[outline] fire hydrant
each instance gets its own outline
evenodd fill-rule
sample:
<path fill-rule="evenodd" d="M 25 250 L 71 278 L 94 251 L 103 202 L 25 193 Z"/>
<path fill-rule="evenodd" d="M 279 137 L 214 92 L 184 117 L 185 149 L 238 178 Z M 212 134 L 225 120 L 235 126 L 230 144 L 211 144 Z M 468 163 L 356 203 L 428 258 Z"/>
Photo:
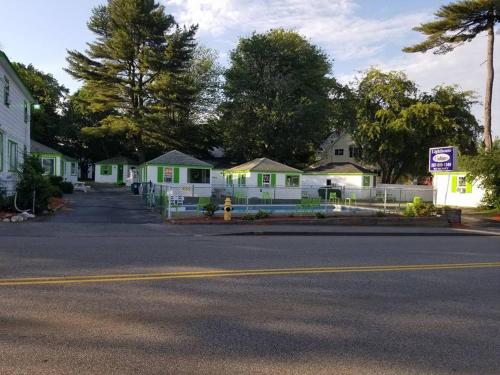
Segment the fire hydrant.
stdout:
<path fill-rule="evenodd" d="M 224 220 L 227 221 L 231 221 L 232 216 L 231 211 L 232 213 L 232 206 L 230 197 L 226 197 L 224 205 Z"/>

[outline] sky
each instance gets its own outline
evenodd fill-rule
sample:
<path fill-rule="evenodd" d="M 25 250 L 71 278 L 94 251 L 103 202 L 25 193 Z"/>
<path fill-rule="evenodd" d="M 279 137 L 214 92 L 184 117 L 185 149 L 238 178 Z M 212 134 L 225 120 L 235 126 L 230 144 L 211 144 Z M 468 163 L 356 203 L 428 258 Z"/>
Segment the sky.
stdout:
<path fill-rule="evenodd" d="M 484 91 L 486 40 L 484 35 L 446 55 L 435 56 L 431 53 L 405 54 L 400 49 L 423 39 L 419 33 L 412 31 L 412 27 L 433 18 L 434 11 L 450 0 L 420 0 L 416 1 L 400 0 L 159 0 L 181 25 L 199 24 L 198 40 L 202 44 L 217 51 L 221 65 L 227 66 L 229 53 L 236 45 L 240 37 L 249 36 L 253 31 L 262 32 L 279 27 L 296 30 L 325 51 L 333 61 L 333 74 L 343 83 L 352 82 L 356 75 L 372 66 L 385 70 L 403 70 L 425 91 L 441 84 L 458 84 L 462 90 L 474 90 L 481 102 Z M 73 92 L 81 83 L 74 80 L 63 70 L 68 49 L 84 50 L 87 43 L 95 38 L 86 26 L 92 8 L 107 0 L 0 0 L 3 16 L 0 25 L 0 47 L 11 60 L 27 64 L 31 63 L 39 69 L 52 74 Z M 493 134 L 500 138 L 500 100 L 496 82 L 494 89 L 493 118 Z M 482 119 L 482 108 L 479 103 L 473 110 L 480 123 Z M 495 67 L 498 71 L 500 64 L 499 47 L 495 51 Z"/>

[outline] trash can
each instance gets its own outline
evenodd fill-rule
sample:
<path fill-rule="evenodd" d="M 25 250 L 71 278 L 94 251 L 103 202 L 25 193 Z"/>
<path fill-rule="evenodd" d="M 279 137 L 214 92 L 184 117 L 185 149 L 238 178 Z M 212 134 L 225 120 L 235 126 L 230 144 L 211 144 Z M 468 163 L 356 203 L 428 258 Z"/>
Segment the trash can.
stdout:
<path fill-rule="evenodd" d="M 447 208 L 444 210 L 449 224 L 461 224 L 461 209 L 455 209 Z"/>
<path fill-rule="evenodd" d="M 139 191 L 140 183 L 139 183 L 136 182 L 131 184 L 131 189 L 134 195 L 139 195 Z"/>

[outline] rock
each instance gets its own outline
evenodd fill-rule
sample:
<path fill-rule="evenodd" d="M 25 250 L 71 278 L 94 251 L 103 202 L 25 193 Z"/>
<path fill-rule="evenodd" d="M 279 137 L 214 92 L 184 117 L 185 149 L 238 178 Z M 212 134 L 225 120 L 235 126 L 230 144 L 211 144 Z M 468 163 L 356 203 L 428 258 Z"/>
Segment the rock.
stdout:
<path fill-rule="evenodd" d="M 35 218 L 35 215 L 32 214 L 28 212 L 23 212 L 19 215 L 21 216 L 26 220 L 30 219 Z"/>
<path fill-rule="evenodd" d="M 20 222 L 24 221 L 23 217 L 19 215 L 15 215 L 17 216 L 13 216 L 11 219 L 11 222 Z"/>
<path fill-rule="evenodd" d="M 4 220 L 3 218 L 3 222 L 10 222 L 10 219 L 9 218 L 5 218 Z"/>

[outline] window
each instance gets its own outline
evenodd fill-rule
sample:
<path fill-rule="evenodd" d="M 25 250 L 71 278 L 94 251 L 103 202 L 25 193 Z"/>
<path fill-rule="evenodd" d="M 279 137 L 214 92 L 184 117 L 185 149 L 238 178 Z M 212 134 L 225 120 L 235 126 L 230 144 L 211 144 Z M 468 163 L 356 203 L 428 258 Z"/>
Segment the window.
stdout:
<path fill-rule="evenodd" d="M 239 174 L 238 177 L 238 186 L 243 187 L 247 186 L 246 185 L 246 175 L 244 174 Z"/>
<path fill-rule="evenodd" d="M 334 153 L 336 156 L 340 156 L 344 155 L 344 149 L 335 149 Z"/>
<path fill-rule="evenodd" d="M 458 182 L 457 191 L 460 193 L 466 193 L 467 191 L 467 180 L 465 176 L 458 176 Z"/>
<path fill-rule="evenodd" d="M 18 152 L 18 144 L 13 141 L 9 141 L 8 153 L 9 157 L 9 171 L 17 171 L 18 163 L 18 155 L 17 150 Z"/>
<path fill-rule="evenodd" d="M 4 147 L 3 138 L 4 140 L 3 134 L 4 133 L 0 132 L 0 171 L 3 171 L 3 164 L 4 156 L 3 158 L 4 152 Z"/>
<path fill-rule="evenodd" d="M 199 169 L 189 168 L 188 171 L 188 183 L 199 183 L 206 184 L 210 183 L 210 170 L 208 169 Z"/>
<path fill-rule="evenodd" d="M 270 186 L 271 182 L 271 175 L 269 174 L 263 174 L 262 176 L 263 186 L 268 187 Z"/>
<path fill-rule="evenodd" d="M 300 176 L 298 175 L 286 175 L 285 184 L 286 187 L 299 187 L 300 185 Z"/>
<path fill-rule="evenodd" d="M 233 186 L 233 178 L 231 174 L 227 174 L 229 175 L 226 175 L 226 186 Z"/>
<path fill-rule="evenodd" d="M 7 106 L 11 105 L 10 104 L 10 85 L 9 80 L 5 75 L 4 77 L 4 104 Z"/>
<path fill-rule="evenodd" d="M 45 174 L 53 176 L 54 174 L 55 176 L 55 159 L 53 158 L 42 158 L 42 166 L 45 171 Z"/>
<path fill-rule="evenodd" d="M 100 174 L 104 176 L 105 175 L 112 175 L 112 166 L 110 165 L 101 165 L 100 168 Z"/>
<path fill-rule="evenodd" d="M 74 162 L 72 162 L 71 165 L 71 174 L 72 176 L 76 176 L 77 174 L 77 164 Z"/>
<path fill-rule="evenodd" d="M 349 146 L 349 157 L 352 158 L 356 158 L 360 157 L 360 148 L 353 145 Z"/>
<path fill-rule="evenodd" d="M 163 182 L 166 183 L 172 183 L 173 181 L 173 168 L 169 167 L 165 167 L 164 169 L 163 178 Z"/>
<path fill-rule="evenodd" d="M 369 187 L 370 185 L 370 176 L 363 176 L 362 185 L 364 187 Z"/>
<path fill-rule="evenodd" d="M 29 115 L 28 104 L 25 100 L 24 102 L 24 122 L 27 123 L 28 123 L 29 119 Z"/>
<path fill-rule="evenodd" d="M 331 186 L 332 184 L 332 180 L 331 179 L 327 179 L 326 182 L 326 184 L 327 186 Z"/>

